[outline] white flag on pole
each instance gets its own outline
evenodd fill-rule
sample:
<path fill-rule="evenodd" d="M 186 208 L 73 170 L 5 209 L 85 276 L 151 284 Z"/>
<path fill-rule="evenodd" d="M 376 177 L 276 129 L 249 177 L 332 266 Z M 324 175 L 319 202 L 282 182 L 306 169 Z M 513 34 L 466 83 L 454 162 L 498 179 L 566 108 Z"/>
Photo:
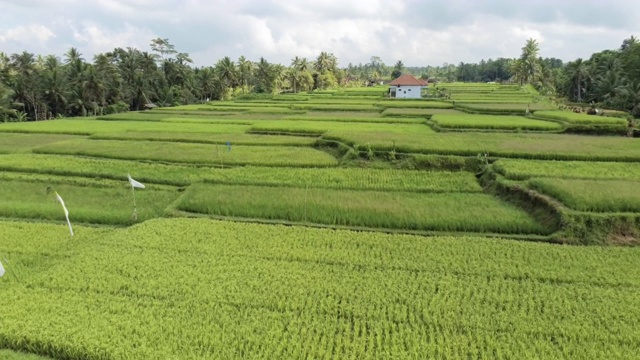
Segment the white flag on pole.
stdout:
<path fill-rule="evenodd" d="M 3 277 L 5 273 L 5 270 L 1 262 L 0 263 L 0 277 Z"/>
<path fill-rule="evenodd" d="M 73 230 L 69 219 L 69 213 L 67 209 L 63 200 L 57 192 L 56 193 L 56 197 L 58 201 L 62 205 L 69 228 L 71 236 L 74 236 Z"/>
<path fill-rule="evenodd" d="M 135 180 L 128 174 L 128 179 L 130 183 L 133 188 L 139 188 L 144 189 L 145 187 L 145 185 Z"/>

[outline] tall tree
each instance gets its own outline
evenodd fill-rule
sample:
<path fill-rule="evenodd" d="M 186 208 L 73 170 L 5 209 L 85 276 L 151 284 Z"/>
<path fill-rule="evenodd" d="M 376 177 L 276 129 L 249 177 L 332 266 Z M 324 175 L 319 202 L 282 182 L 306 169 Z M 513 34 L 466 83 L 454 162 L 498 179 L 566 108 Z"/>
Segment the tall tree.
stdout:
<path fill-rule="evenodd" d="M 218 61 L 215 66 L 215 70 L 217 77 L 221 83 L 223 91 L 226 94 L 228 88 L 232 89 L 236 86 L 237 80 L 237 72 L 235 63 L 228 57 L 224 57 L 224 58 Z"/>
<path fill-rule="evenodd" d="M 522 51 L 521 55 L 519 59 L 520 63 L 520 68 L 522 75 L 522 80 L 526 83 L 531 83 L 536 80 L 539 75 L 541 67 L 540 66 L 540 61 L 538 57 L 539 50 L 539 46 L 536 40 L 531 38 L 526 41 L 526 45 L 522 47 Z"/>
<path fill-rule="evenodd" d="M 393 72 L 391 73 L 391 77 L 395 79 L 396 78 L 397 78 L 403 74 L 404 66 L 403 62 L 401 60 L 397 60 L 399 61 L 395 64 Z"/>
<path fill-rule="evenodd" d="M 239 83 L 242 88 L 242 93 L 244 94 L 253 75 L 253 70 L 254 66 L 252 62 L 248 60 L 242 55 L 238 60 L 238 77 Z"/>
<path fill-rule="evenodd" d="M 160 38 L 156 38 L 151 40 L 150 46 L 153 51 L 159 53 L 159 58 L 163 61 L 169 56 L 176 53 L 175 46 L 171 44 L 167 38 L 164 39 Z"/>

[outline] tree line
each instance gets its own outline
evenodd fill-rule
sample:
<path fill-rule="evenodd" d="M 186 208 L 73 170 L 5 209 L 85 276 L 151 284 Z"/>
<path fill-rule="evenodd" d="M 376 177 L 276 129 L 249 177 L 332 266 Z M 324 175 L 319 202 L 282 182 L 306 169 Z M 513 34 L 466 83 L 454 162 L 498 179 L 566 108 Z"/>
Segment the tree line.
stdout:
<path fill-rule="evenodd" d="M 112 51 L 95 55 L 89 63 L 76 48 L 70 48 L 63 57 L 35 55 L 26 51 L 9 55 L 0 52 L 0 121 L 39 120 L 70 116 L 99 115 L 158 106 L 171 106 L 203 102 L 215 99 L 221 100 L 254 93 L 300 92 L 344 86 L 357 86 L 370 85 L 408 73 L 433 81 L 492 82 L 509 82 L 532 85 L 543 94 L 563 98 L 571 102 L 596 104 L 606 108 L 628 111 L 635 116 L 640 116 L 640 44 L 635 36 L 623 41 L 619 49 L 602 51 L 594 54 L 587 60 L 580 59 L 564 64 L 561 59 L 539 57 L 539 45 L 535 39 L 529 39 L 522 48 L 520 57 L 514 59 L 504 58 L 482 60 L 477 63 L 444 64 L 440 66 L 408 67 L 400 60 L 391 66 L 384 63 L 380 57 L 374 55 L 367 64 L 351 64 L 339 69 L 337 58 L 332 53 L 322 52 L 313 60 L 295 56 L 288 66 L 269 62 L 263 57 L 254 63 L 242 56 L 235 61 L 228 57 L 221 58 L 213 66 L 195 67 L 188 53 L 178 52 L 168 39 L 155 38 L 150 42 L 151 52 L 130 48 L 117 48 Z"/>
<path fill-rule="evenodd" d="M 35 55 L 26 51 L 9 55 L 0 52 L 0 121 L 40 120 L 71 116 L 101 115 L 131 110 L 139 110 L 155 106 L 172 106 L 203 102 L 215 99 L 225 99 L 248 93 L 274 93 L 284 91 L 306 91 L 334 87 L 344 82 L 345 72 L 337 67 L 337 58 L 331 53 L 321 52 L 313 62 L 296 56 L 288 67 L 270 62 L 263 58 L 254 63 L 243 56 L 235 61 L 228 57 L 222 58 L 212 66 L 196 67 L 187 53 L 178 52 L 168 39 L 157 39 L 151 40 L 152 53 L 132 48 L 117 48 L 112 51 L 95 55 L 89 63 L 76 48 L 69 49 L 63 57 Z"/>

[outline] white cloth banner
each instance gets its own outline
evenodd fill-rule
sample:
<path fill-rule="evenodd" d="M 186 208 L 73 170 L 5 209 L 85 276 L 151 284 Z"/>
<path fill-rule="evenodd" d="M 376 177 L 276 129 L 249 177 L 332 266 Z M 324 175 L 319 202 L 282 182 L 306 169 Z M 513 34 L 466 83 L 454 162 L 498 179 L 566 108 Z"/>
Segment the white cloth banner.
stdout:
<path fill-rule="evenodd" d="M 74 234 L 69 218 L 69 213 L 67 209 L 63 200 L 57 192 L 56 193 L 56 197 L 62 206 L 64 210 L 66 219 L 68 224 L 71 236 L 74 236 Z"/>
<path fill-rule="evenodd" d="M 5 270 L 1 262 L 0 263 L 0 277 L 3 277 L 5 273 Z"/>
<path fill-rule="evenodd" d="M 128 174 L 128 179 L 130 183 L 133 188 L 139 188 L 144 189 L 145 187 L 145 185 L 135 180 Z"/>

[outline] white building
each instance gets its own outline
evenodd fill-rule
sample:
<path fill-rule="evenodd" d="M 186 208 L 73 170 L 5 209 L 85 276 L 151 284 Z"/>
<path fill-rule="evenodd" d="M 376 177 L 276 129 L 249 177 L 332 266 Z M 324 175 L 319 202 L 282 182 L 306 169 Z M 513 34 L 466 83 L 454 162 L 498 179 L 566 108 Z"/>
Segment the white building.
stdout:
<path fill-rule="evenodd" d="M 427 81 L 421 80 L 423 79 L 418 79 L 411 75 L 406 74 L 401 76 L 394 80 L 390 84 L 389 92 L 391 98 L 414 98 L 418 99 L 422 97 L 423 89 L 426 89 L 428 85 Z"/>

